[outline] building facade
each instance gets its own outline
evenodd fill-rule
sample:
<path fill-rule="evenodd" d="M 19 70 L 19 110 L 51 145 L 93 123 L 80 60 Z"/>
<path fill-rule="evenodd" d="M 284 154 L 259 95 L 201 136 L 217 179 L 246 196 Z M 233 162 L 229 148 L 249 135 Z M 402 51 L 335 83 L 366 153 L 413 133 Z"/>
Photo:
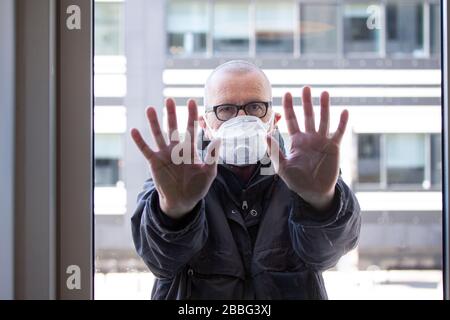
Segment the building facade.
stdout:
<path fill-rule="evenodd" d="M 157 107 L 164 120 L 164 98 L 173 97 L 177 101 L 180 124 L 186 122 L 186 101 L 192 97 L 203 107 L 203 86 L 210 72 L 221 63 L 234 59 L 245 59 L 255 63 L 265 70 L 273 85 L 275 110 L 282 113 L 281 97 L 287 90 L 300 98 L 302 86 L 312 85 L 316 106 L 321 90 L 328 90 L 332 97 L 333 128 L 337 126 L 338 115 L 345 108 L 351 112 L 350 126 L 342 146 L 342 164 L 343 178 L 356 192 L 363 211 L 363 225 L 360 244 L 351 262 L 362 270 L 374 265 L 383 268 L 438 269 L 441 263 L 441 217 L 442 213 L 441 176 L 441 91 L 440 6 L 438 0 L 380 0 L 374 1 L 356 0 L 271 0 L 154 0 L 96 1 L 95 114 L 96 151 L 95 204 L 97 267 L 100 271 L 131 271 L 145 268 L 135 254 L 131 238 L 130 218 L 133 212 L 137 195 L 149 174 L 147 166 L 129 137 L 128 132 L 133 126 L 148 132 L 144 110 L 149 105 Z M 288 141 L 286 126 L 281 120 L 280 129 Z M 296 102 L 300 113 L 300 101 L 297 97 Z"/>

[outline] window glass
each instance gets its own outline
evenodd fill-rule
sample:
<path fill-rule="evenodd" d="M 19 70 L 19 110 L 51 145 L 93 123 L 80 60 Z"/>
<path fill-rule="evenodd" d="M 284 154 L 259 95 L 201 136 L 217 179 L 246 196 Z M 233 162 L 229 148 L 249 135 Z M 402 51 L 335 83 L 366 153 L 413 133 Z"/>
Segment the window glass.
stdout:
<path fill-rule="evenodd" d="M 343 6 L 344 14 L 344 47 L 345 53 L 379 53 L 380 48 L 381 24 L 380 11 L 381 13 L 381 6 L 374 4 L 355 4 L 346 4 Z"/>
<path fill-rule="evenodd" d="M 117 184 L 121 179 L 122 164 L 121 159 L 124 156 L 122 136 L 118 135 L 110 135 L 98 134 L 95 139 L 95 185 L 98 187 L 112 187 L 117 186 Z"/>
<path fill-rule="evenodd" d="M 154 34 L 158 40 L 134 35 L 127 40 L 127 55 L 117 56 L 121 50 L 110 51 L 115 57 L 106 57 L 104 51 L 97 50 L 95 60 L 96 127 L 95 192 L 95 235 L 96 263 L 95 290 L 97 299 L 150 299 L 155 277 L 137 253 L 131 235 L 131 219 L 137 207 L 136 199 L 149 177 L 148 166 L 129 136 L 130 128 L 139 128 L 147 142 L 153 143 L 144 112 L 149 103 L 154 103 L 163 126 L 167 126 L 164 98 L 174 98 L 177 104 L 178 124 L 183 136 L 188 116 L 186 101 L 192 98 L 197 101 L 202 115 L 205 80 L 216 66 L 233 59 L 250 60 L 263 68 L 273 86 L 273 109 L 283 117 L 277 124 L 287 152 L 291 145 L 282 104 L 283 95 L 289 91 L 294 95 L 295 110 L 303 131 L 304 117 L 300 99 L 302 86 L 311 85 L 318 124 L 321 91 L 329 91 L 331 98 L 331 132 L 337 128 L 341 111 L 349 109 L 350 120 L 342 146 L 340 164 L 343 179 L 355 193 L 361 208 L 362 219 L 361 234 L 357 248 L 342 258 L 337 265 L 324 273 L 324 284 L 331 299 L 442 299 L 441 245 L 442 189 L 441 112 L 440 29 L 440 8 L 437 0 L 337 0 L 303 1 L 275 0 L 168 0 L 163 2 L 127 0 L 120 4 L 127 19 L 117 19 L 115 11 L 104 11 L 103 19 L 96 19 L 96 47 L 101 46 L 108 21 L 116 21 L 115 35 L 130 34 L 138 30 Z M 158 30 L 148 30 L 148 17 L 157 17 L 161 20 Z M 101 7 L 116 1 L 96 1 L 98 13 Z M 149 49 L 158 44 L 158 53 Z M 139 12 L 135 20 L 129 12 Z"/>
<path fill-rule="evenodd" d="M 387 50 L 388 54 L 397 54 L 395 53 L 410 54 L 420 56 L 424 54 L 424 42 L 423 31 L 424 29 L 423 4 L 413 1 L 409 2 L 396 2 L 388 3 L 386 7 L 387 35 Z"/>
<path fill-rule="evenodd" d="M 278 1 L 280 2 L 256 1 L 256 47 L 257 53 L 263 54 L 266 53 L 293 53 L 294 33 L 294 2 Z"/>
<path fill-rule="evenodd" d="M 208 17 L 207 1 L 170 0 L 168 6 L 168 25 L 167 29 L 168 35 L 168 50 L 171 55 L 188 55 L 206 53 L 207 49 Z"/>
<path fill-rule="evenodd" d="M 96 181 L 95 179 L 96 186 L 102 187 L 105 186 L 116 186 L 119 181 L 119 160 L 117 159 L 107 158 L 103 159 L 98 157 L 95 162 L 95 173 Z"/>
<path fill-rule="evenodd" d="M 420 134 L 398 134 L 394 135 L 386 135 L 386 157 L 388 184 L 423 184 L 425 177 L 425 136 Z"/>
<path fill-rule="evenodd" d="M 442 139 L 441 135 L 437 134 L 433 134 L 431 137 L 431 183 L 433 187 L 441 188 L 442 182 Z"/>
<path fill-rule="evenodd" d="M 248 54 L 249 52 L 250 19 L 249 6 L 248 2 L 244 1 L 237 2 L 233 1 L 216 1 L 214 9 L 214 51 L 217 53 L 241 53 Z"/>
<path fill-rule="evenodd" d="M 441 52 L 441 22 L 440 5 L 436 4 L 432 4 L 430 7 L 430 21 L 431 25 L 430 27 L 431 31 L 430 35 L 431 45 L 431 53 L 434 54 L 438 54 L 438 56 Z"/>
<path fill-rule="evenodd" d="M 97 2 L 95 9 L 95 51 L 97 55 L 124 55 L 124 36 L 123 27 L 124 21 L 123 10 L 124 6 L 123 2 L 112 1 L 110 2 Z"/>
<path fill-rule="evenodd" d="M 381 166 L 380 135 L 368 134 L 363 134 L 358 136 L 358 183 L 380 183 Z"/>
<path fill-rule="evenodd" d="M 305 4 L 300 6 L 300 43 L 301 53 L 306 54 L 336 54 L 338 41 L 337 10 L 337 5 L 319 4 Z"/>

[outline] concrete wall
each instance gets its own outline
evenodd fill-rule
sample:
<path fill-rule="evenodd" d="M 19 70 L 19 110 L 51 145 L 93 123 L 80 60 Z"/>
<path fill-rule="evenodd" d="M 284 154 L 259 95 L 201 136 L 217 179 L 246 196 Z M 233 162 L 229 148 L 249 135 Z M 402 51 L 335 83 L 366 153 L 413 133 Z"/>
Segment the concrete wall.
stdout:
<path fill-rule="evenodd" d="M 165 49 L 165 0 L 150 1 L 146 0 L 125 1 L 125 17 L 126 25 L 125 29 L 127 68 L 127 94 L 125 100 L 125 105 L 127 109 L 127 116 L 128 128 L 138 128 L 149 138 L 149 131 L 145 111 L 148 106 L 156 106 L 162 116 L 164 100 L 162 94 L 164 88 L 162 80 L 166 60 Z M 124 250 L 130 253 L 134 253 L 134 246 L 132 242 L 130 221 L 136 202 L 137 196 L 141 190 L 145 181 L 149 178 L 149 171 L 145 161 L 127 133 L 125 137 L 125 157 L 126 169 L 124 173 L 126 180 L 128 211 L 126 215 L 117 217 L 96 216 L 96 229 L 95 242 L 96 248 L 106 253 L 110 249 Z"/>
<path fill-rule="evenodd" d="M 359 258 L 359 266 L 362 270 L 374 265 L 383 268 L 390 269 L 394 268 L 425 269 L 436 269 L 442 267 L 442 212 L 365 212 L 362 217 L 362 227 L 360 241 L 358 250 Z"/>

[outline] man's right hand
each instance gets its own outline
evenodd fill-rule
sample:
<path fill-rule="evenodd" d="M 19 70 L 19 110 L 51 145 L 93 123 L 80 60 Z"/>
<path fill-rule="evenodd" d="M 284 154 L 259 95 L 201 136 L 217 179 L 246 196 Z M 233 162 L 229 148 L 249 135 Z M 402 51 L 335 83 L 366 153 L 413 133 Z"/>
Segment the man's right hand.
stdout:
<path fill-rule="evenodd" d="M 195 101 L 190 101 L 188 106 L 189 114 L 186 138 L 182 143 L 179 137 L 175 102 L 171 98 L 166 101 L 170 142 L 167 143 L 158 120 L 156 110 L 151 107 L 147 109 L 147 116 L 152 134 L 158 150 L 152 150 L 144 140 L 141 134 L 137 129 L 133 129 L 131 133 L 133 140 L 149 163 L 152 176 L 158 194 L 161 209 L 169 218 L 179 219 L 192 211 L 201 199 L 205 197 L 217 175 L 217 167 L 220 144 L 220 140 L 215 140 L 210 144 L 205 161 L 200 160 L 196 150 L 196 142 L 198 126 L 198 109 Z M 190 147 L 191 158 L 189 163 L 175 164 L 172 158 L 173 149 L 183 143 L 183 151 Z"/>

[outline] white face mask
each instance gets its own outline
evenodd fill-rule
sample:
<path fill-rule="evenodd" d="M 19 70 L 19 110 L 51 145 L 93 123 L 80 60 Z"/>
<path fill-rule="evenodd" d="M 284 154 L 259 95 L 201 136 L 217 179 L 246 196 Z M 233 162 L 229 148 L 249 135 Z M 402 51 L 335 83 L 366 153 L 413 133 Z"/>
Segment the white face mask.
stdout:
<path fill-rule="evenodd" d="M 243 166 L 256 164 L 266 156 L 268 148 L 267 141 L 267 135 L 271 127 L 271 123 L 273 122 L 273 115 L 269 122 L 265 123 L 259 118 L 252 116 L 239 116 L 222 124 L 219 130 L 216 132 L 210 128 L 210 130 L 213 134 L 214 138 L 220 138 L 222 141 L 220 156 L 223 163 L 238 166 Z"/>

